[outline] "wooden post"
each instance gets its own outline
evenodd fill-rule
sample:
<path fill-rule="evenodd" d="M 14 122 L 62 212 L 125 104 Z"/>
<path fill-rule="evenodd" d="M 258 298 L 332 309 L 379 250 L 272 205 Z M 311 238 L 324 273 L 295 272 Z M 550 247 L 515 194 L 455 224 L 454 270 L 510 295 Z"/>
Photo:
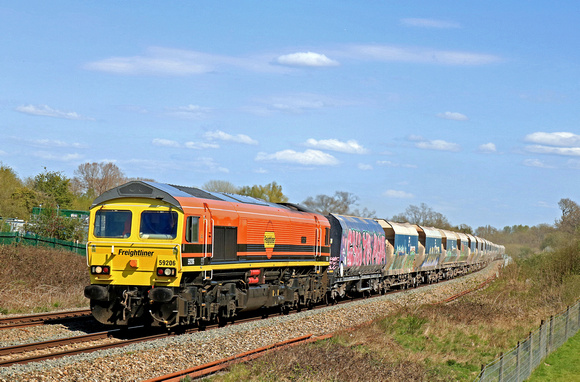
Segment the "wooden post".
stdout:
<path fill-rule="evenodd" d="M 533 336 L 532 332 L 529 332 L 529 366 L 528 375 L 529 377 L 532 373 L 534 369 L 533 360 L 533 347 L 534 345 L 533 340 Z"/>
<path fill-rule="evenodd" d="M 504 364 L 503 356 L 503 352 L 501 353 L 500 354 L 499 371 L 498 382 L 502 382 L 503 380 L 503 362 Z"/>
<path fill-rule="evenodd" d="M 566 314 L 565 331 L 565 338 L 564 336 L 565 341 L 564 342 L 568 340 L 569 336 L 569 318 L 570 308 L 571 307 L 567 306 Z"/>
<path fill-rule="evenodd" d="M 540 360 L 544 358 L 546 346 L 546 342 L 542 343 L 542 338 L 543 340 L 545 330 L 544 329 L 544 320 L 541 320 L 541 324 L 539 330 L 539 347 L 540 351 L 539 358 Z"/>
<path fill-rule="evenodd" d="M 516 381 L 519 381 L 520 371 L 520 343 L 519 340 L 517 344 L 516 357 Z"/>
<path fill-rule="evenodd" d="M 550 354 L 551 350 L 552 352 L 553 344 L 553 331 L 554 327 L 553 316 L 550 316 L 549 336 L 548 346 L 546 355 Z"/>

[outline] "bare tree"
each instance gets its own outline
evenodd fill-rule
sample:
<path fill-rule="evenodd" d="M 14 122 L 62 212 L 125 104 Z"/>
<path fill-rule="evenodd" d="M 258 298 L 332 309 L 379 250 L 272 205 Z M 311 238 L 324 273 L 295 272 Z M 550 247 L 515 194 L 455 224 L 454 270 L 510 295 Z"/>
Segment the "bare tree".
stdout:
<path fill-rule="evenodd" d="M 435 211 L 424 203 L 419 206 L 411 205 L 406 208 L 405 212 L 394 216 L 391 220 L 399 222 L 407 222 L 424 226 L 431 226 L 444 229 L 451 229 L 452 227 L 447 218 L 442 214 Z"/>
<path fill-rule="evenodd" d="M 371 211 L 365 208 L 361 211 L 351 207 L 357 205 L 358 197 L 349 192 L 337 191 L 334 196 L 330 196 L 321 194 L 314 197 L 309 197 L 302 202 L 307 207 L 317 211 L 324 215 L 327 215 L 331 213 L 364 217 L 374 217 L 376 211 Z"/>
<path fill-rule="evenodd" d="M 562 212 L 562 216 L 556 220 L 556 227 L 562 231 L 568 233 L 574 233 L 580 225 L 580 206 L 575 202 L 570 199 L 566 198 L 560 200 L 558 204 Z"/>
<path fill-rule="evenodd" d="M 78 166 L 77 170 L 75 170 L 72 188 L 78 194 L 85 194 L 87 195 L 96 196 L 101 194 L 108 190 L 125 183 L 127 179 L 121 170 L 114 163 L 108 162 L 94 163 L 85 163 Z"/>
<path fill-rule="evenodd" d="M 239 188 L 232 183 L 227 181 L 219 180 L 210 180 L 203 185 L 202 188 L 207 191 L 214 192 L 220 192 L 234 194 L 238 194 Z"/>

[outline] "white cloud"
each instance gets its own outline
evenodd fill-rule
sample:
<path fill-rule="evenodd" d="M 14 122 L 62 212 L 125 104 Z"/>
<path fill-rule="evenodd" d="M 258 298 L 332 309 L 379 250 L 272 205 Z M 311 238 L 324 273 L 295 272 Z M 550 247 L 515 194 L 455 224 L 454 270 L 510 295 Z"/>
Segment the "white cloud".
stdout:
<path fill-rule="evenodd" d="M 285 150 L 277 152 L 273 154 L 269 154 L 262 152 L 258 153 L 256 157 L 256 161 L 270 161 L 292 163 L 297 163 L 303 165 L 335 165 L 339 163 L 337 159 L 331 155 L 318 150 L 313 150 L 309 149 L 303 152 L 297 152 L 293 150 Z"/>
<path fill-rule="evenodd" d="M 407 139 L 410 141 L 417 142 L 425 141 L 425 138 L 421 136 L 412 134 L 413 135 L 409 135 Z"/>
<path fill-rule="evenodd" d="M 523 161 L 523 163 L 524 165 L 530 167 L 545 168 L 547 169 L 555 167 L 548 165 L 541 161 L 537 159 L 527 159 Z"/>
<path fill-rule="evenodd" d="M 502 61 L 500 57 L 494 55 L 470 52 L 438 50 L 429 48 L 420 48 L 402 47 L 386 45 L 351 45 L 342 53 L 352 58 L 362 60 L 373 60 L 387 62 L 399 62 L 420 63 L 450 65 L 464 66 L 493 64 Z"/>
<path fill-rule="evenodd" d="M 88 147 L 87 145 L 75 142 L 71 143 L 58 140 L 46 139 L 39 139 L 31 141 L 30 141 L 33 145 L 43 147 L 48 147 L 67 148 L 69 147 L 83 149 Z"/>
<path fill-rule="evenodd" d="M 340 64 L 336 61 L 328 58 L 326 55 L 312 52 L 299 52 L 297 53 L 289 54 L 280 56 L 276 59 L 276 63 L 287 66 L 294 66 L 317 67 L 322 67 L 337 66 Z"/>
<path fill-rule="evenodd" d="M 38 157 L 47 160 L 51 160 L 65 162 L 80 160 L 82 157 L 81 155 L 77 153 L 67 154 L 56 154 L 49 152 L 39 151 L 41 152 L 36 152 L 32 154 L 36 157 Z"/>
<path fill-rule="evenodd" d="M 195 142 L 190 141 L 185 143 L 185 147 L 191 149 L 201 150 L 202 149 L 216 149 L 220 147 L 218 144 L 213 143 Z"/>
<path fill-rule="evenodd" d="M 403 191 L 389 189 L 385 193 L 384 191 L 383 195 L 390 198 L 404 198 L 402 199 L 409 198 L 414 198 L 414 195 L 410 193 Z"/>
<path fill-rule="evenodd" d="M 305 146 L 311 147 L 323 150 L 328 150 L 356 154 L 364 154 L 368 152 L 368 150 L 362 146 L 355 140 L 350 140 L 346 142 L 343 142 L 336 139 L 316 140 L 311 138 L 306 141 Z"/>
<path fill-rule="evenodd" d="M 465 121 L 469 119 L 466 115 L 456 112 L 443 112 L 445 113 L 440 113 L 436 115 L 438 117 L 444 119 L 446 119 L 458 121 Z"/>
<path fill-rule="evenodd" d="M 205 133 L 205 137 L 210 140 L 219 140 L 232 142 L 245 144 L 252 145 L 258 145 L 258 141 L 255 140 L 244 134 L 232 135 L 219 130 L 214 131 Z"/>
<path fill-rule="evenodd" d="M 377 161 L 376 163 L 381 166 L 396 168 L 402 167 L 403 168 L 417 168 L 417 166 L 416 165 L 408 164 L 402 164 L 390 161 Z"/>
<path fill-rule="evenodd" d="M 120 74 L 139 75 L 143 74 L 166 75 L 176 75 L 180 76 L 206 73 L 212 71 L 213 67 L 210 63 L 215 61 L 215 58 L 210 55 L 198 52 L 157 48 L 149 48 L 146 54 L 142 56 L 122 57 L 113 57 L 89 63 L 85 65 L 85 69 Z"/>
<path fill-rule="evenodd" d="M 238 68 L 258 72 L 284 72 L 289 70 L 278 65 L 271 65 L 271 55 L 251 56 L 242 58 L 204 53 L 198 51 L 174 49 L 159 47 L 149 47 L 142 55 L 123 57 L 112 57 L 88 63 L 83 67 L 86 69 L 124 75 L 145 75 L 178 76 L 201 75 L 231 68 Z"/>
<path fill-rule="evenodd" d="M 31 105 L 27 105 L 25 106 L 18 106 L 15 110 L 19 112 L 31 115 L 40 116 L 44 116 L 57 118 L 73 120 L 94 120 L 91 118 L 82 116 L 75 112 L 66 112 L 54 109 L 46 105 L 41 105 L 37 106 Z"/>
<path fill-rule="evenodd" d="M 368 164 L 359 163 L 357 168 L 363 171 L 369 171 L 373 169 L 373 166 Z"/>
<path fill-rule="evenodd" d="M 530 146 L 526 146 L 525 150 L 529 152 L 541 154 L 550 154 L 566 156 L 580 156 L 580 147 L 554 147 L 538 145 L 532 145 Z"/>
<path fill-rule="evenodd" d="M 479 146 L 478 151 L 482 153 L 493 153 L 497 152 L 496 146 L 495 144 L 490 142 L 490 143 L 483 144 Z"/>
<path fill-rule="evenodd" d="M 535 206 L 543 208 L 548 208 L 552 209 L 557 208 L 557 205 L 552 204 L 542 201 L 538 201 L 535 205 Z"/>
<path fill-rule="evenodd" d="M 253 106 L 244 108 L 245 111 L 260 115 L 269 115 L 277 112 L 281 112 L 295 114 L 302 114 L 306 112 L 327 108 L 331 108 L 352 106 L 355 102 L 338 99 L 324 95 L 308 93 L 299 93 L 283 96 L 279 96 L 257 101 L 264 106 Z"/>
<path fill-rule="evenodd" d="M 210 110 L 210 108 L 189 104 L 191 105 L 177 107 L 173 108 L 168 108 L 170 115 L 175 116 L 180 118 L 193 119 L 199 119 L 203 118 L 207 115 Z"/>
<path fill-rule="evenodd" d="M 525 136 L 524 140 L 528 142 L 537 143 L 536 145 L 529 145 L 525 147 L 525 150 L 529 152 L 541 154 L 549 154 L 567 156 L 580 156 L 580 135 L 568 132 L 556 132 L 552 133 L 540 132 L 536 132 Z"/>
<path fill-rule="evenodd" d="M 153 139 L 152 143 L 157 146 L 168 147 L 172 147 L 176 148 L 180 147 L 180 146 L 179 142 L 171 140 L 158 138 L 154 138 L 156 139 Z"/>
<path fill-rule="evenodd" d="M 536 132 L 526 136 L 524 141 L 535 143 L 542 145 L 558 146 L 565 147 L 580 147 L 580 136 L 569 132 L 556 132 L 552 133 L 540 132 Z"/>
<path fill-rule="evenodd" d="M 425 149 L 443 151 L 457 152 L 461 150 L 460 145 L 442 140 L 433 140 L 429 141 L 422 141 L 415 144 L 416 148 Z"/>
<path fill-rule="evenodd" d="M 461 27 L 459 23 L 439 20 L 434 19 L 416 18 L 405 18 L 401 20 L 401 24 L 407 26 L 413 27 L 434 28 L 444 29 L 453 28 L 459 28 Z"/>

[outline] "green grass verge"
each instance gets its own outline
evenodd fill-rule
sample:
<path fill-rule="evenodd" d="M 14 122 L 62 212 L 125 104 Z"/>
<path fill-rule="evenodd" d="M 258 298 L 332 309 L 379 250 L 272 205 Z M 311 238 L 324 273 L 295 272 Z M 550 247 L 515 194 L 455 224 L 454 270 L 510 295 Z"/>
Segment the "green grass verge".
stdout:
<path fill-rule="evenodd" d="M 561 382 L 580 381 L 580 331 L 572 337 L 556 351 L 547 357 L 533 373 L 528 381 L 533 382 L 542 382 L 546 381 Z"/>

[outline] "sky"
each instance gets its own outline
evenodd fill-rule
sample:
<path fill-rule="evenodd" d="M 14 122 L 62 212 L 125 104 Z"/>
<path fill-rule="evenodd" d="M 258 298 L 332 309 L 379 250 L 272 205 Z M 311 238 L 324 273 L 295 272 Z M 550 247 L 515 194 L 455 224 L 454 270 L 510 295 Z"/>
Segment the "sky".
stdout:
<path fill-rule="evenodd" d="M 113 162 L 129 177 L 149 178 L 162 183 L 199 187 L 211 180 L 225 180 L 237 186 L 278 183 L 291 202 L 300 203 L 308 197 L 344 191 L 358 197 L 358 209 L 375 210 L 377 217 L 389 219 L 412 205 L 424 204 L 446 216 L 453 225 L 466 224 L 472 227 L 551 224 L 561 215 L 557 202 L 564 197 L 580 202 L 580 1 L 350 1 L 338 0 L 300 1 L 0 1 L 0 163 L 13 169 L 22 180 L 47 170 L 73 177 L 78 165 L 89 162 Z"/>

